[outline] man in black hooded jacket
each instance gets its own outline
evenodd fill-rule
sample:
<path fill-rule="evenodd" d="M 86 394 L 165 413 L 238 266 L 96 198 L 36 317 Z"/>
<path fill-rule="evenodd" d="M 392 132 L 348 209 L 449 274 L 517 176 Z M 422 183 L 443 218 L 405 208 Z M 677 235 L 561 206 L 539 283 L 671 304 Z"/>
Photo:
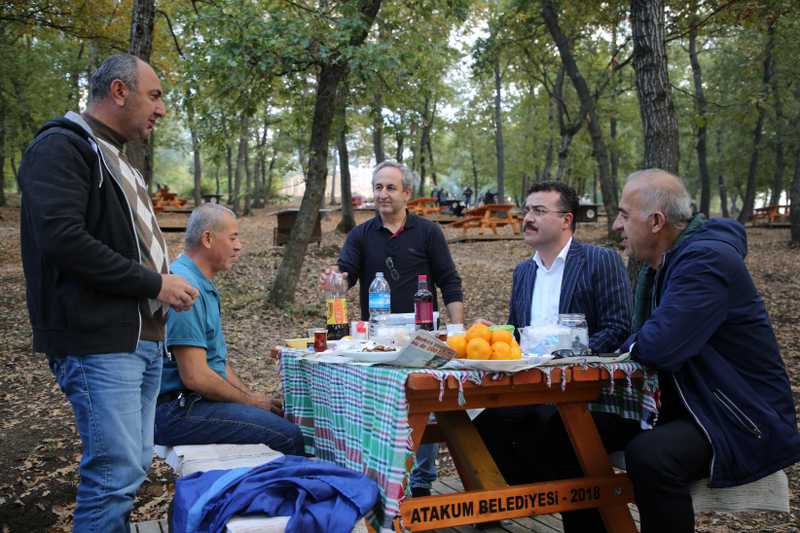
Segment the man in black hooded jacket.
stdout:
<path fill-rule="evenodd" d="M 167 248 L 157 224 L 142 176 L 124 157 L 124 142 L 145 139 L 165 112 L 160 82 L 152 68 L 134 56 L 123 54 L 109 57 L 92 76 L 89 106 L 82 115 L 72 112 L 43 126 L 25 152 L 18 175 L 21 192 L 21 244 L 34 351 L 45 353 L 61 389 L 72 404 L 83 448 L 73 530 L 126 533 L 135 493 L 144 478 L 152 458 L 155 403 L 161 376 L 165 317 L 169 306 L 182 311 L 191 307 L 198 292 L 182 278 L 169 274 Z"/>

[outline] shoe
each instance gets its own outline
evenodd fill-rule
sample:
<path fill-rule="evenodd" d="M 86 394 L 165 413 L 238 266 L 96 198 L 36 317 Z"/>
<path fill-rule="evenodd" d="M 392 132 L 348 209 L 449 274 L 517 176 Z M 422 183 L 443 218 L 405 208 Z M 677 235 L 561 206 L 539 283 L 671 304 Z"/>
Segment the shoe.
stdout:
<path fill-rule="evenodd" d="M 422 497 L 431 496 L 431 491 L 429 488 L 419 487 L 412 487 L 411 491 L 412 495 L 412 497 Z"/>

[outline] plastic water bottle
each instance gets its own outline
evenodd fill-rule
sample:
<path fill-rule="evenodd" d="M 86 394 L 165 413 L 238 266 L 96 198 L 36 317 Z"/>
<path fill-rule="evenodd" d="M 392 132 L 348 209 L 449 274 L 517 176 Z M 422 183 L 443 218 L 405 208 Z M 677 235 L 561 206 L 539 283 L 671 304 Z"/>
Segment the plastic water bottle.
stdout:
<path fill-rule="evenodd" d="M 370 322 L 369 334 L 370 338 L 374 337 L 377 322 L 380 320 L 379 317 L 390 314 L 391 310 L 391 294 L 390 287 L 382 272 L 377 272 L 375 278 L 369 287 L 368 306 L 369 308 Z"/>

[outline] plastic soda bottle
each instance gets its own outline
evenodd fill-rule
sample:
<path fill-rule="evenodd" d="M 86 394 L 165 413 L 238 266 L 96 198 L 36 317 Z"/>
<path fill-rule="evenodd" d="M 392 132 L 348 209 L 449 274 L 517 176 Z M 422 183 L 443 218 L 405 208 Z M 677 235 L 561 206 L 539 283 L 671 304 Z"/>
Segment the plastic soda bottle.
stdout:
<path fill-rule="evenodd" d="M 375 334 L 376 325 L 379 320 L 379 317 L 390 314 L 391 310 L 391 294 L 390 287 L 382 272 L 377 272 L 375 278 L 369 287 L 368 305 L 369 309 L 369 318 L 370 322 L 369 335 L 372 338 Z"/>
<path fill-rule="evenodd" d="M 329 340 L 338 340 L 345 336 L 349 335 L 349 324 L 347 310 L 347 301 L 346 297 L 347 285 L 347 280 L 339 273 L 333 272 L 329 275 L 326 286 L 327 328 Z"/>
<path fill-rule="evenodd" d="M 433 294 L 428 288 L 427 275 L 418 275 L 418 289 L 414 295 L 415 319 L 416 329 L 421 329 L 430 331 L 434 331 L 433 316 Z"/>

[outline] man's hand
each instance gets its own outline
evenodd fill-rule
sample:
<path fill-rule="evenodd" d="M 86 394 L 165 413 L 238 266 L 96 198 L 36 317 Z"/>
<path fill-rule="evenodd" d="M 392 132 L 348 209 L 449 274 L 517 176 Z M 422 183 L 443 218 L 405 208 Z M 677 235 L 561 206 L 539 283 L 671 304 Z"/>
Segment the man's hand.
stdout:
<path fill-rule="evenodd" d="M 319 275 L 319 287 L 324 290 L 327 286 L 329 278 L 333 274 L 338 274 L 342 276 L 346 281 L 347 277 L 347 272 L 341 273 L 337 265 L 333 265 L 325 268 Z"/>
<path fill-rule="evenodd" d="M 169 274 L 161 274 L 162 280 L 162 284 L 161 289 L 157 297 L 158 300 L 169 305 L 178 311 L 185 311 L 191 308 L 198 294 L 198 290 L 191 285 L 181 276 Z"/>
<path fill-rule="evenodd" d="M 283 417 L 283 403 L 281 399 L 273 396 L 272 399 L 268 398 L 264 393 L 253 393 L 250 397 L 252 405 L 271 412 L 279 416 Z"/>

